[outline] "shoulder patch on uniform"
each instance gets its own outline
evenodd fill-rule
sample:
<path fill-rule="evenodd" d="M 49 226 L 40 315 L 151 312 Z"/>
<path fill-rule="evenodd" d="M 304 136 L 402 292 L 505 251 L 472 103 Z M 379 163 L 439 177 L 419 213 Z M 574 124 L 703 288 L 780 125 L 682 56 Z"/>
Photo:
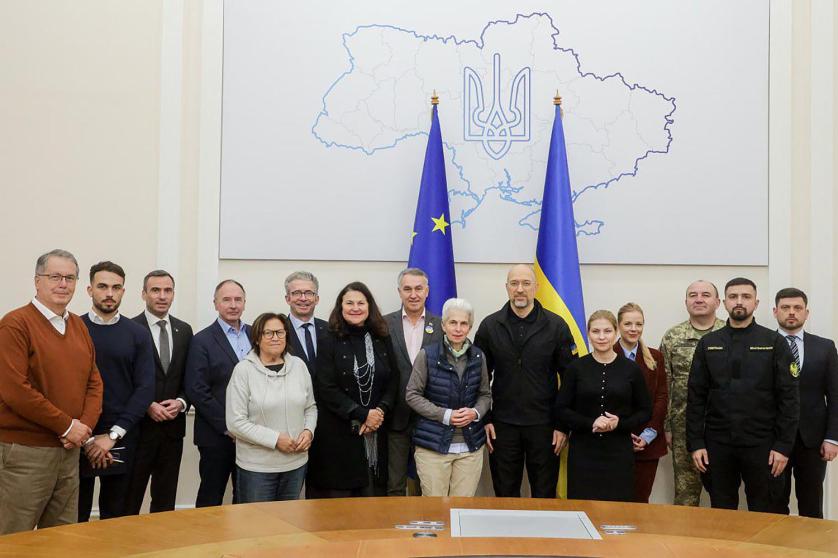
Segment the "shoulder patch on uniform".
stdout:
<path fill-rule="evenodd" d="M 772 346 L 751 346 L 748 348 L 752 351 L 772 351 L 774 347 Z"/>
<path fill-rule="evenodd" d="M 724 350 L 725 347 L 723 346 L 707 346 L 704 348 L 708 351 L 715 351 Z"/>
<path fill-rule="evenodd" d="M 800 374 L 800 370 L 798 365 L 795 361 L 790 364 L 789 370 L 792 377 L 797 378 L 798 378 Z"/>

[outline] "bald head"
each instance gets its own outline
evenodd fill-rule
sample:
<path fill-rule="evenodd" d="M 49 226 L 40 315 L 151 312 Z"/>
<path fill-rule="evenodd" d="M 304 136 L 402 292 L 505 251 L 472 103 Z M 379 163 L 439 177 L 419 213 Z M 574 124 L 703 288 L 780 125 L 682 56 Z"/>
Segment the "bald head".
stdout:
<path fill-rule="evenodd" d="M 718 290 L 712 282 L 704 280 L 696 280 L 687 287 L 685 303 L 688 313 L 691 318 L 707 318 L 714 317 L 720 304 Z"/>
<path fill-rule="evenodd" d="M 511 307 L 517 315 L 524 317 L 530 313 L 534 306 L 535 295 L 537 288 L 535 273 L 531 265 L 519 264 L 511 267 L 507 275 L 506 287 L 508 294 Z"/>

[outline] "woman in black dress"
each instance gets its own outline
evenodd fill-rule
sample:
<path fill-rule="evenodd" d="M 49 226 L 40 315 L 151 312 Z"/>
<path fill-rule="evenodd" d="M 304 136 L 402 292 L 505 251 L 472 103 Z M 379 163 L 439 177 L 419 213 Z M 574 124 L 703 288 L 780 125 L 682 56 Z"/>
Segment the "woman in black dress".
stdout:
<path fill-rule="evenodd" d="M 329 320 L 329 333 L 318 345 L 314 386 L 318 411 L 317 432 L 309 452 L 306 498 L 386 496 L 387 468 L 386 434 L 381 425 L 393 406 L 399 381 L 388 329 L 368 288 L 361 282 L 352 282 L 340 291 Z"/>
<path fill-rule="evenodd" d="M 620 501 L 632 502 L 634 489 L 634 454 L 631 434 L 634 430 L 647 422 L 651 415 L 651 403 L 642 372 L 635 363 L 614 351 L 617 328 L 616 318 L 608 310 L 598 310 L 591 315 L 587 323 L 588 337 L 594 352 L 571 363 L 563 375 L 557 402 L 562 430 L 569 435 L 568 479 L 568 498 L 577 499 Z"/>

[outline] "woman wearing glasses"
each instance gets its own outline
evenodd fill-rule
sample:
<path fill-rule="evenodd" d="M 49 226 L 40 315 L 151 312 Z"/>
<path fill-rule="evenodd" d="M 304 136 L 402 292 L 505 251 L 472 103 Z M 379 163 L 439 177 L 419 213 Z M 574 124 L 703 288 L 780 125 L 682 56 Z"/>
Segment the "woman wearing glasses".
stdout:
<path fill-rule="evenodd" d="M 329 320 L 329 333 L 318 344 L 315 385 L 318 407 L 318 435 L 312 447 L 309 471 L 306 482 L 307 498 L 382 496 L 387 493 L 386 433 L 382 425 L 393 407 L 399 380 L 387 326 L 367 286 L 358 281 L 345 286 L 339 293 Z"/>
<path fill-rule="evenodd" d="M 312 442 L 317 420 L 317 414 L 311 377 L 303 360 L 287 353 L 287 336 L 291 326 L 284 314 L 264 313 L 256 318 L 251 327 L 251 342 L 253 349 L 234 369 L 226 393 L 226 420 L 229 433 L 236 438 L 237 490 L 239 503 L 298 499 L 305 477 L 309 448 Z"/>

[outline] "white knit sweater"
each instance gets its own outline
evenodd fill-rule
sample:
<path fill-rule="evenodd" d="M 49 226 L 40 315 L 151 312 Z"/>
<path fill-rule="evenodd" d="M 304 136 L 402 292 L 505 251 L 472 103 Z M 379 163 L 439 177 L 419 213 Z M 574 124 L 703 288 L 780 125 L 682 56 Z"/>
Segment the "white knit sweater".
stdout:
<path fill-rule="evenodd" d="M 286 353 L 284 367 L 277 373 L 263 366 L 256 352 L 252 351 L 235 366 L 226 393 L 226 422 L 228 431 L 236 437 L 236 464 L 247 471 L 271 473 L 291 471 L 307 463 L 308 453 L 283 453 L 275 447 L 281 433 L 285 433 L 295 440 L 305 428 L 314 433 L 317 419 L 317 413 L 311 378 L 305 363 L 299 358 Z"/>

